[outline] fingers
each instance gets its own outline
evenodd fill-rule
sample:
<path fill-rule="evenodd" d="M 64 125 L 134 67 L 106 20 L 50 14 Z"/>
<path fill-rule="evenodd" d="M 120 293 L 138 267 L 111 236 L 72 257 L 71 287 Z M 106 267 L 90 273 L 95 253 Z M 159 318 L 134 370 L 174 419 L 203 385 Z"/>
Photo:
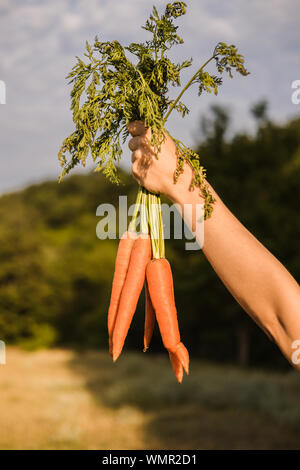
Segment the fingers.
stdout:
<path fill-rule="evenodd" d="M 136 136 L 129 140 L 128 145 L 129 149 L 133 152 L 133 151 L 137 150 L 138 146 L 139 148 L 140 140 L 140 136 Z"/>
<path fill-rule="evenodd" d="M 129 140 L 131 141 L 128 142 L 128 146 L 131 151 L 134 151 L 140 148 L 145 148 L 149 143 L 145 135 L 141 136 L 136 136 Z"/>
<path fill-rule="evenodd" d="M 146 176 L 148 170 L 151 165 L 152 161 L 152 156 L 147 156 L 142 150 L 138 149 L 133 152 L 131 157 L 132 163 L 132 173 L 134 177 L 138 182 L 141 185 Z"/>
<path fill-rule="evenodd" d="M 150 143 L 151 129 L 146 127 L 142 121 L 131 121 L 127 126 L 130 133 L 134 137 L 128 142 L 128 146 L 132 153 L 131 157 L 132 165 L 132 174 L 139 184 L 142 184 L 150 165 L 151 165 L 153 153 L 150 147 Z"/>
<path fill-rule="evenodd" d="M 142 158 L 142 154 L 140 150 L 136 150 L 132 152 L 131 159 L 132 163 L 133 163 L 137 160 L 141 159 Z"/>
<path fill-rule="evenodd" d="M 147 129 L 142 121 L 138 120 L 134 120 L 136 121 L 132 121 L 127 124 L 127 128 L 129 132 L 133 137 L 138 136 L 144 135 L 147 131 Z"/>
<path fill-rule="evenodd" d="M 133 177 L 135 178 L 137 182 L 141 185 L 141 182 L 139 169 L 138 160 L 136 160 L 132 165 L 132 169 L 131 167 Z"/>

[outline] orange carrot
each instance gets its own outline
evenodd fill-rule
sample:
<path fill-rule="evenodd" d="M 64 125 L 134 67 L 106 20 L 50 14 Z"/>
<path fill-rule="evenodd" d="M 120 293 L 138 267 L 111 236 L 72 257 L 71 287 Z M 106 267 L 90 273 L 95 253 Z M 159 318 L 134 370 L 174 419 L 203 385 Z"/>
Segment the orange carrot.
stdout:
<path fill-rule="evenodd" d="M 169 263 L 165 258 L 154 259 L 147 264 L 146 274 L 149 291 L 164 345 L 167 350 L 172 353 L 170 358 L 177 377 L 180 378 L 180 372 L 177 361 L 178 360 L 188 375 L 189 369 L 189 355 L 187 350 L 181 341 L 178 324 L 174 295 L 173 281 L 171 268 Z"/>
<path fill-rule="evenodd" d="M 147 280 L 145 280 L 145 317 L 144 340 L 144 352 L 146 352 L 149 347 L 153 333 L 154 328 L 155 324 L 155 313 L 150 296 L 148 287 Z M 181 363 L 175 354 L 169 351 L 169 357 L 176 377 L 179 383 L 181 383 L 183 378 L 183 368 Z"/>
<path fill-rule="evenodd" d="M 169 356 L 174 372 L 177 379 L 179 383 L 181 383 L 183 378 L 183 367 L 180 361 L 175 354 L 169 351 Z"/>
<path fill-rule="evenodd" d="M 144 348 L 143 352 L 146 352 L 149 347 L 153 333 L 155 322 L 155 313 L 150 296 L 148 287 L 147 282 L 147 280 L 145 280 L 145 316 L 144 337 Z"/>
<path fill-rule="evenodd" d="M 130 258 L 130 260 L 125 282 L 121 294 L 115 326 L 113 332 L 113 359 L 115 362 L 121 353 L 137 304 L 145 279 L 146 267 L 151 258 L 151 244 L 149 235 L 140 235 L 134 243 Z"/>
<path fill-rule="evenodd" d="M 109 346 L 109 351 L 112 356 L 112 336 L 117 314 L 118 307 L 121 294 L 129 264 L 130 257 L 133 246 L 137 236 L 135 232 L 128 231 L 123 234 L 121 238 L 118 249 L 115 264 L 115 270 L 113 279 L 111 296 L 109 309 L 108 312 L 108 320 Z"/>

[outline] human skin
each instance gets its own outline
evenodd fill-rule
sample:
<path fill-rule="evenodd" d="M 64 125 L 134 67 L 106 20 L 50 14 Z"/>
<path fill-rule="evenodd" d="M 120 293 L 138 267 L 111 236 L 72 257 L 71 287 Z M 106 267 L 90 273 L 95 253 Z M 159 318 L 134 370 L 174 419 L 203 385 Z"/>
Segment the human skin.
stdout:
<path fill-rule="evenodd" d="M 212 216 L 204 222 L 205 231 L 203 252 L 217 274 L 235 299 L 247 313 L 278 346 L 291 364 L 300 372 L 300 364 L 295 363 L 295 351 L 299 348 L 300 344 L 293 347 L 293 342 L 300 339 L 300 292 L 299 285 L 286 269 L 238 220 L 226 206 L 208 182 L 207 183 L 215 199 Z M 193 169 L 187 162 L 175 185 L 173 177 L 177 161 L 176 145 L 169 135 L 165 133 L 165 138 L 157 159 L 150 144 L 151 130 L 146 128 L 142 121 L 133 121 L 128 124 L 128 129 L 132 137 L 128 144 L 132 154 L 132 172 L 137 182 L 150 191 L 163 194 L 182 209 L 185 222 L 195 233 L 195 237 L 199 236 L 195 222 L 196 204 L 203 204 L 203 199 L 198 189 L 191 189 L 191 183 L 193 176 Z M 185 216 L 184 212 L 184 204 L 191 204 L 192 211 Z"/>

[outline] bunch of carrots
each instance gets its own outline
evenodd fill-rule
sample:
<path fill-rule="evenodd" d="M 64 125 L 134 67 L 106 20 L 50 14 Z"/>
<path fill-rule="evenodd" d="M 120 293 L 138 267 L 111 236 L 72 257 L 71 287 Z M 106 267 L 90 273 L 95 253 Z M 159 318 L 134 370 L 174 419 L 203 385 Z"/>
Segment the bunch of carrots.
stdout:
<path fill-rule="evenodd" d="M 168 352 L 172 366 L 178 382 L 183 382 L 183 368 L 188 375 L 189 371 L 189 353 L 181 341 L 180 336 L 175 303 L 172 271 L 169 263 L 165 256 L 162 218 L 161 214 L 160 197 L 141 187 L 138 193 L 133 217 L 128 229 L 123 235 L 120 241 L 116 259 L 108 317 L 109 351 L 115 362 L 121 354 L 128 331 L 136 309 L 143 286 L 145 287 L 145 305 L 144 352 L 148 349 L 152 336 L 156 319 L 159 327 L 163 343 Z M 136 220 L 140 209 L 140 233 L 136 233 Z"/>
<path fill-rule="evenodd" d="M 185 160 L 192 166 L 194 174 L 191 187 L 197 187 L 204 199 L 205 219 L 211 216 L 214 199 L 206 182 L 206 170 L 200 163 L 199 155 L 178 139 L 173 138 L 165 126 L 170 115 L 175 109 L 184 118 L 190 109 L 181 101 L 183 94 L 191 87 L 197 84 L 199 96 L 204 92 L 217 94 L 222 81 L 222 74 L 228 74 L 231 78 L 234 70 L 243 76 L 249 75 L 244 66 L 244 59 L 235 46 L 219 42 L 208 59 L 196 69 L 175 99 L 168 97 L 169 87 L 181 86 L 181 72 L 192 66 L 192 58 L 176 64 L 167 54 L 173 46 L 183 43 L 183 39 L 178 35 L 175 21 L 186 12 L 186 2 L 176 1 L 167 4 L 161 15 L 154 5 L 151 14 L 143 27 L 151 39 L 141 43 L 133 42 L 124 47 L 119 41 L 101 41 L 96 37 L 93 46 L 87 42 L 83 61 L 79 57 L 67 77 L 73 85 L 71 92 L 71 107 L 75 129 L 63 142 L 58 154 L 62 170 L 60 181 L 78 164 L 86 165 L 87 158 L 91 157 L 96 166 L 94 171 L 102 171 L 111 182 L 118 184 L 120 181 L 116 164 L 120 161 L 122 153 L 121 144 L 125 142 L 129 134 L 127 126 L 130 121 L 142 120 L 147 128 L 151 128 L 151 142 L 157 158 L 165 131 L 171 136 L 176 145 L 178 153 L 177 165 L 174 177 L 175 183 L 182 172 Z M 175 302 L 171 268 L 165 256 L 160 196 L 139 188 L 135 212 L 127 231 L 121 239 L 117 255 L 108 318 L 109 344 L 110 352 L 115 362 L 121 353 L 143 286 L 146 294 L 146 311 L 144 341 L 144 351 L 149 347 L 156 317 L 164 345 L 168 351 L 177 380 L 181 383 L 184 371 L 189 372 L 189 354 L 180 339 Z M 208 73 L 207 67 L 214 62 L 219 75 Z M 141 215 L 140 234 L 136 229 L 137 214 L 140 209 Z M 129 60 L 128 53 L 134 56 L 134 61 Z"/>

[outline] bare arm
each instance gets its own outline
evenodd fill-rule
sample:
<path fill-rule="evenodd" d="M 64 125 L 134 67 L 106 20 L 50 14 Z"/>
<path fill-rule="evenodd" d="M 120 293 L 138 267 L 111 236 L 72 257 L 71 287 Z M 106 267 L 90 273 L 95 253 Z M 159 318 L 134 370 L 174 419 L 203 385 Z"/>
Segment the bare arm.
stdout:
<path fill-rule="evenodd" d="M 295 350 L 291 347 L 295 340 L 300 340 L 300 289 L 296 281 L 278 260 L 241 224 L 225 205 L 211 186 L 210 188 L 216 200 L 212 217 L 205 221 L 205 228 L 203 252 L 215 271 L 229 291 L 242 307 L 252 318 L 278 345 L 288 360 L 292 363 L 292 355 Z M 136 121 L 128 127 L 134 137 L 129 143 L 129 147 L 133 151 L 132 158 L 133 162 L 132 171 L 137 180 L 151 191 L 161 192 L 178 204 L 184 209 L 184 204 L 192 204 L 193 208 L 198 204 L 204 203 L 198 191 L 190 191 L 190 184 L 192 177 L 192 169 L 187 165 L 177 184 L 173 184 L 173 175 L 176 165 L 176 148 L 174 143 L 168 136 L 164 143 L 158 160 L 154 158 L 150 148 L 147 143 L 148 132 L 140 121 Z M 191 220 L 185 220 L 190 227 L 194 226 Z M 292 364 L 300 371 L 300 364 Z"/>

